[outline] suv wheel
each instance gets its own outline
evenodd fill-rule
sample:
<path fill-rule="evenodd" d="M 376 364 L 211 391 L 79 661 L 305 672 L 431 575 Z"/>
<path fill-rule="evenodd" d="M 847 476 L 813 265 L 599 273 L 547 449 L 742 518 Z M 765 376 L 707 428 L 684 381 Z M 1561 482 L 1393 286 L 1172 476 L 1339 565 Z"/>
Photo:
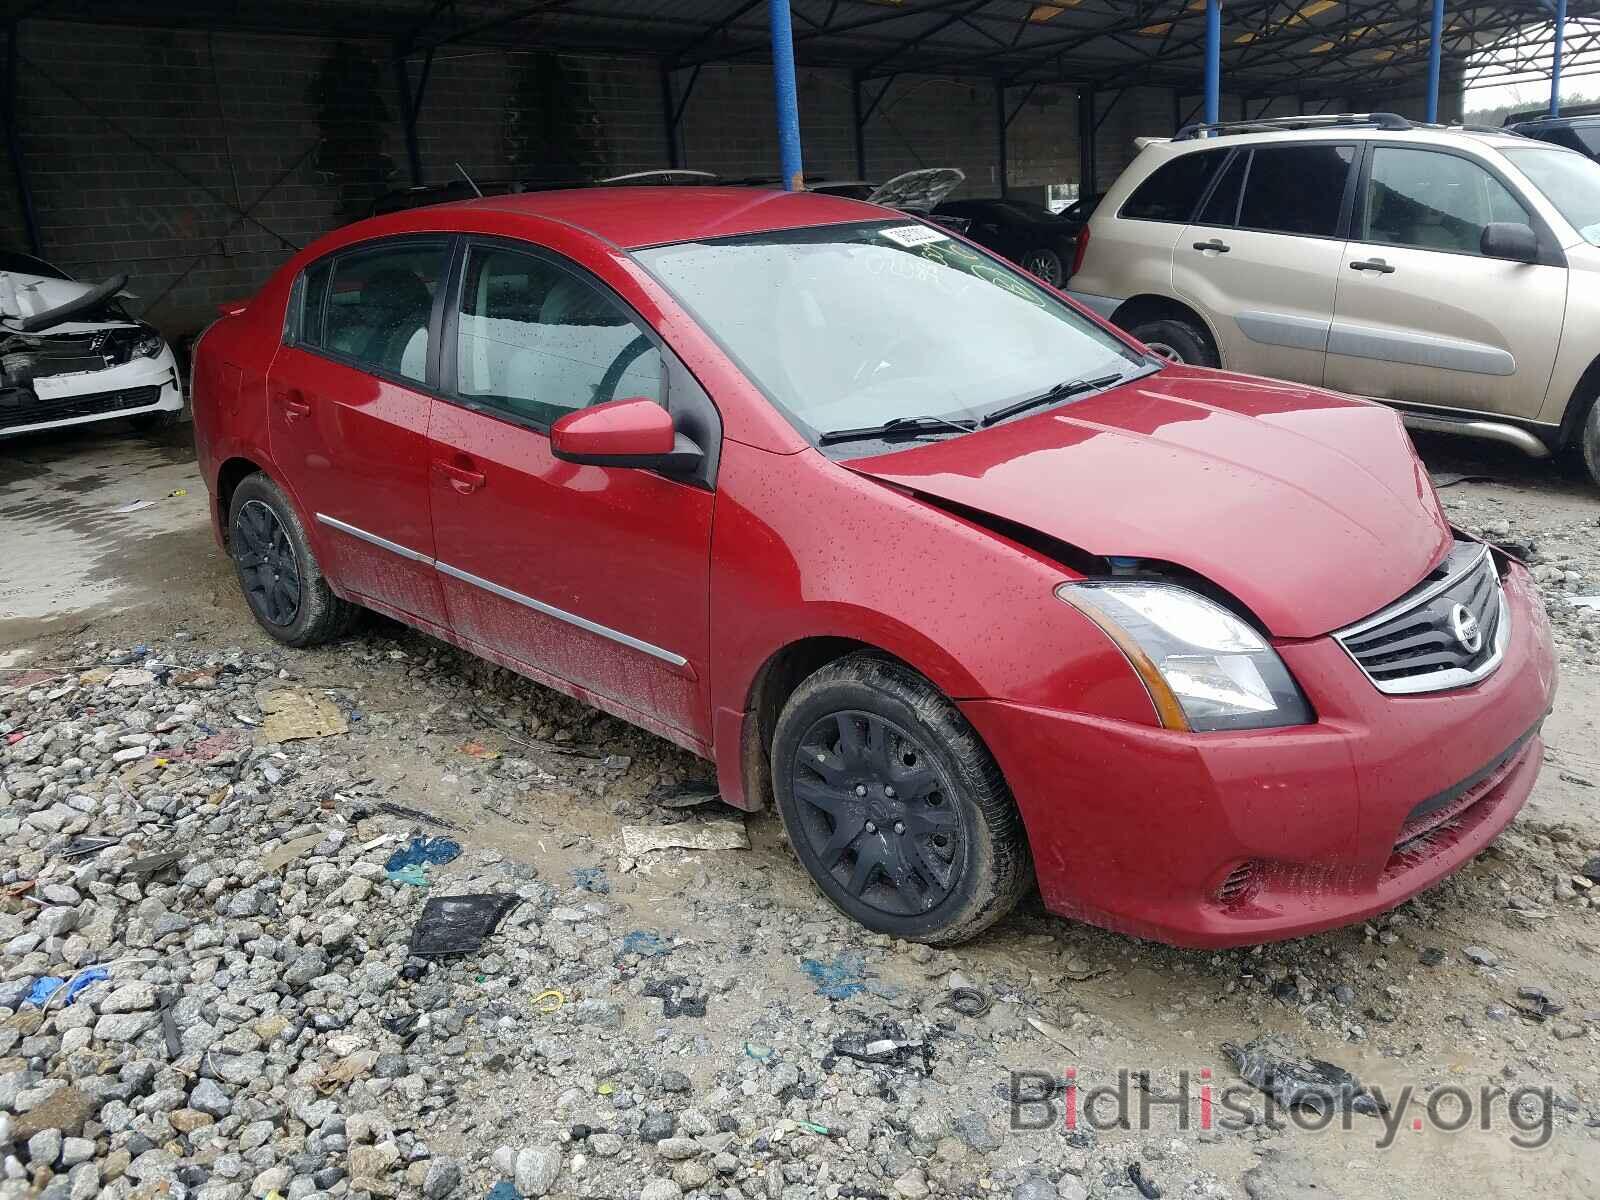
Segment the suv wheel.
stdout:
<path fill-rule="evenodd" d="M 853 655 L 821 668 L 798 687 L 779 716 L 772 747 L 773 780 L 779 809 L 795 852 L 831 903 L 867 928 L 911 940 L 946 946 L 967 940 L 1008 913 L 1032 881 L 1032 866 L 1016 806 L 995 762 L 957 708 L 925 680 L 904 666 L 868 655 Z"/>
<path fill-rule="evenodd" d="M 1187 319 L 1169 317 L 1144 321 L 1129 329 L 1130 334 L 1147 345 L 1154 353 L 1171 360 L 1195 366 L 1216 367 L 1221 363 L 1207 332 L 1196 323 Z"/>
<path fill-rule="evenodd" d="M 259 624 L 274 638 L 293 647 L 309 647 L 348 633 L 360 609 L 336 596 L 321 573 L 297 514 L 278 486 L 263 473 L 247 476 L 235 490 L 229 508 L 229 547 L 246 601 Z"/>
<path fill-rule="evenodd" d="M 1590 403 L 1589 409 L 1578 435 L 1578 448 L 1588 475 L 1593 482 L 1600 485 L 1600 396 Z"/>

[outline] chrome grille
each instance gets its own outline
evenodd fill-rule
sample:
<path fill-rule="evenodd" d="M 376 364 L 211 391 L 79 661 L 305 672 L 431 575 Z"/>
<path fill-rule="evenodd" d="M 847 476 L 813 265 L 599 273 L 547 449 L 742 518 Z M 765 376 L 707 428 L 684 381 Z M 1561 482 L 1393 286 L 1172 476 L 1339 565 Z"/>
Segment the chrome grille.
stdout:
<path fill-rule="evenodd" d="M 1509 633 L 1509 620 L 1497 571 L 1487 546 L 1462 541 L 1416 590 L 1374 615 L 1333 635 L 1380 691 L 1391 694 L 1413 694 L 1462 687 L 1483 679 L 1499 665 Z"/>

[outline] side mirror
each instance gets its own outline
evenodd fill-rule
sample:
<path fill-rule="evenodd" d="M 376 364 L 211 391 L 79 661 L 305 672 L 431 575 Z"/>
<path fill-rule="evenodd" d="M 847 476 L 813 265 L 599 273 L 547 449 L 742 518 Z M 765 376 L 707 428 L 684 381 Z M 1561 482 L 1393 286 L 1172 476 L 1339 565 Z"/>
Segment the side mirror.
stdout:
<path fill-rule="evenodd" d="M 1539 258 L 1539 249 L 1537 236 L 1529 226 L 1521 223 L 1494 222 L 1485 225 L 1480 241 L 1480 252 L 1487 257 L 1534 264 Z"/>
<path fill-rule="evenodd" d="M 700 464 L 704 451 L 689 438 L 676 432 L 672 417 L 660 404 L 645 397 L 614 400 L 572 412 L 558 419 L 550 428 L 551 451 L 556 459 L 581 464 L 641 468 L 679 474 L 691 471 Z"/>

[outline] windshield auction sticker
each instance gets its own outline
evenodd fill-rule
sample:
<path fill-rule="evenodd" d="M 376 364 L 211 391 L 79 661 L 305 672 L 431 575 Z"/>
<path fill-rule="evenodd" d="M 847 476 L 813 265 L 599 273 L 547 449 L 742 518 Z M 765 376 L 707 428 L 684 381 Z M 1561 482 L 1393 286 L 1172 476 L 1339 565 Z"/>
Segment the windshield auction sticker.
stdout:
<path fill-rule="evenodd" d="M 928 226 L 914 224 L 902 226 L 884 228 L 878 231 L 881 236 L 890 240 L 903 247 L 912 248 L 931 243 L 951 240 L 947 234 Z"/>

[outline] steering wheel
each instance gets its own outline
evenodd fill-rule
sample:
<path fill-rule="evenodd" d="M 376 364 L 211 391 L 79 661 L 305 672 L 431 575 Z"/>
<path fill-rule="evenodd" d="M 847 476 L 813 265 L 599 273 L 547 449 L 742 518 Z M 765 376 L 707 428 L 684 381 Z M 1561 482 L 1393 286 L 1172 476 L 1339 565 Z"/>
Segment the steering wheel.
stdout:
<path fill-rule="evenodd" d="M 653 348 L 653 343 L 645 335 L 641 334 L 626 344 L 609 366 L 594 391 L 593 405 L 605 403 L 614 398 L 614 394 L 622 376 L 638 357 Z"/>

